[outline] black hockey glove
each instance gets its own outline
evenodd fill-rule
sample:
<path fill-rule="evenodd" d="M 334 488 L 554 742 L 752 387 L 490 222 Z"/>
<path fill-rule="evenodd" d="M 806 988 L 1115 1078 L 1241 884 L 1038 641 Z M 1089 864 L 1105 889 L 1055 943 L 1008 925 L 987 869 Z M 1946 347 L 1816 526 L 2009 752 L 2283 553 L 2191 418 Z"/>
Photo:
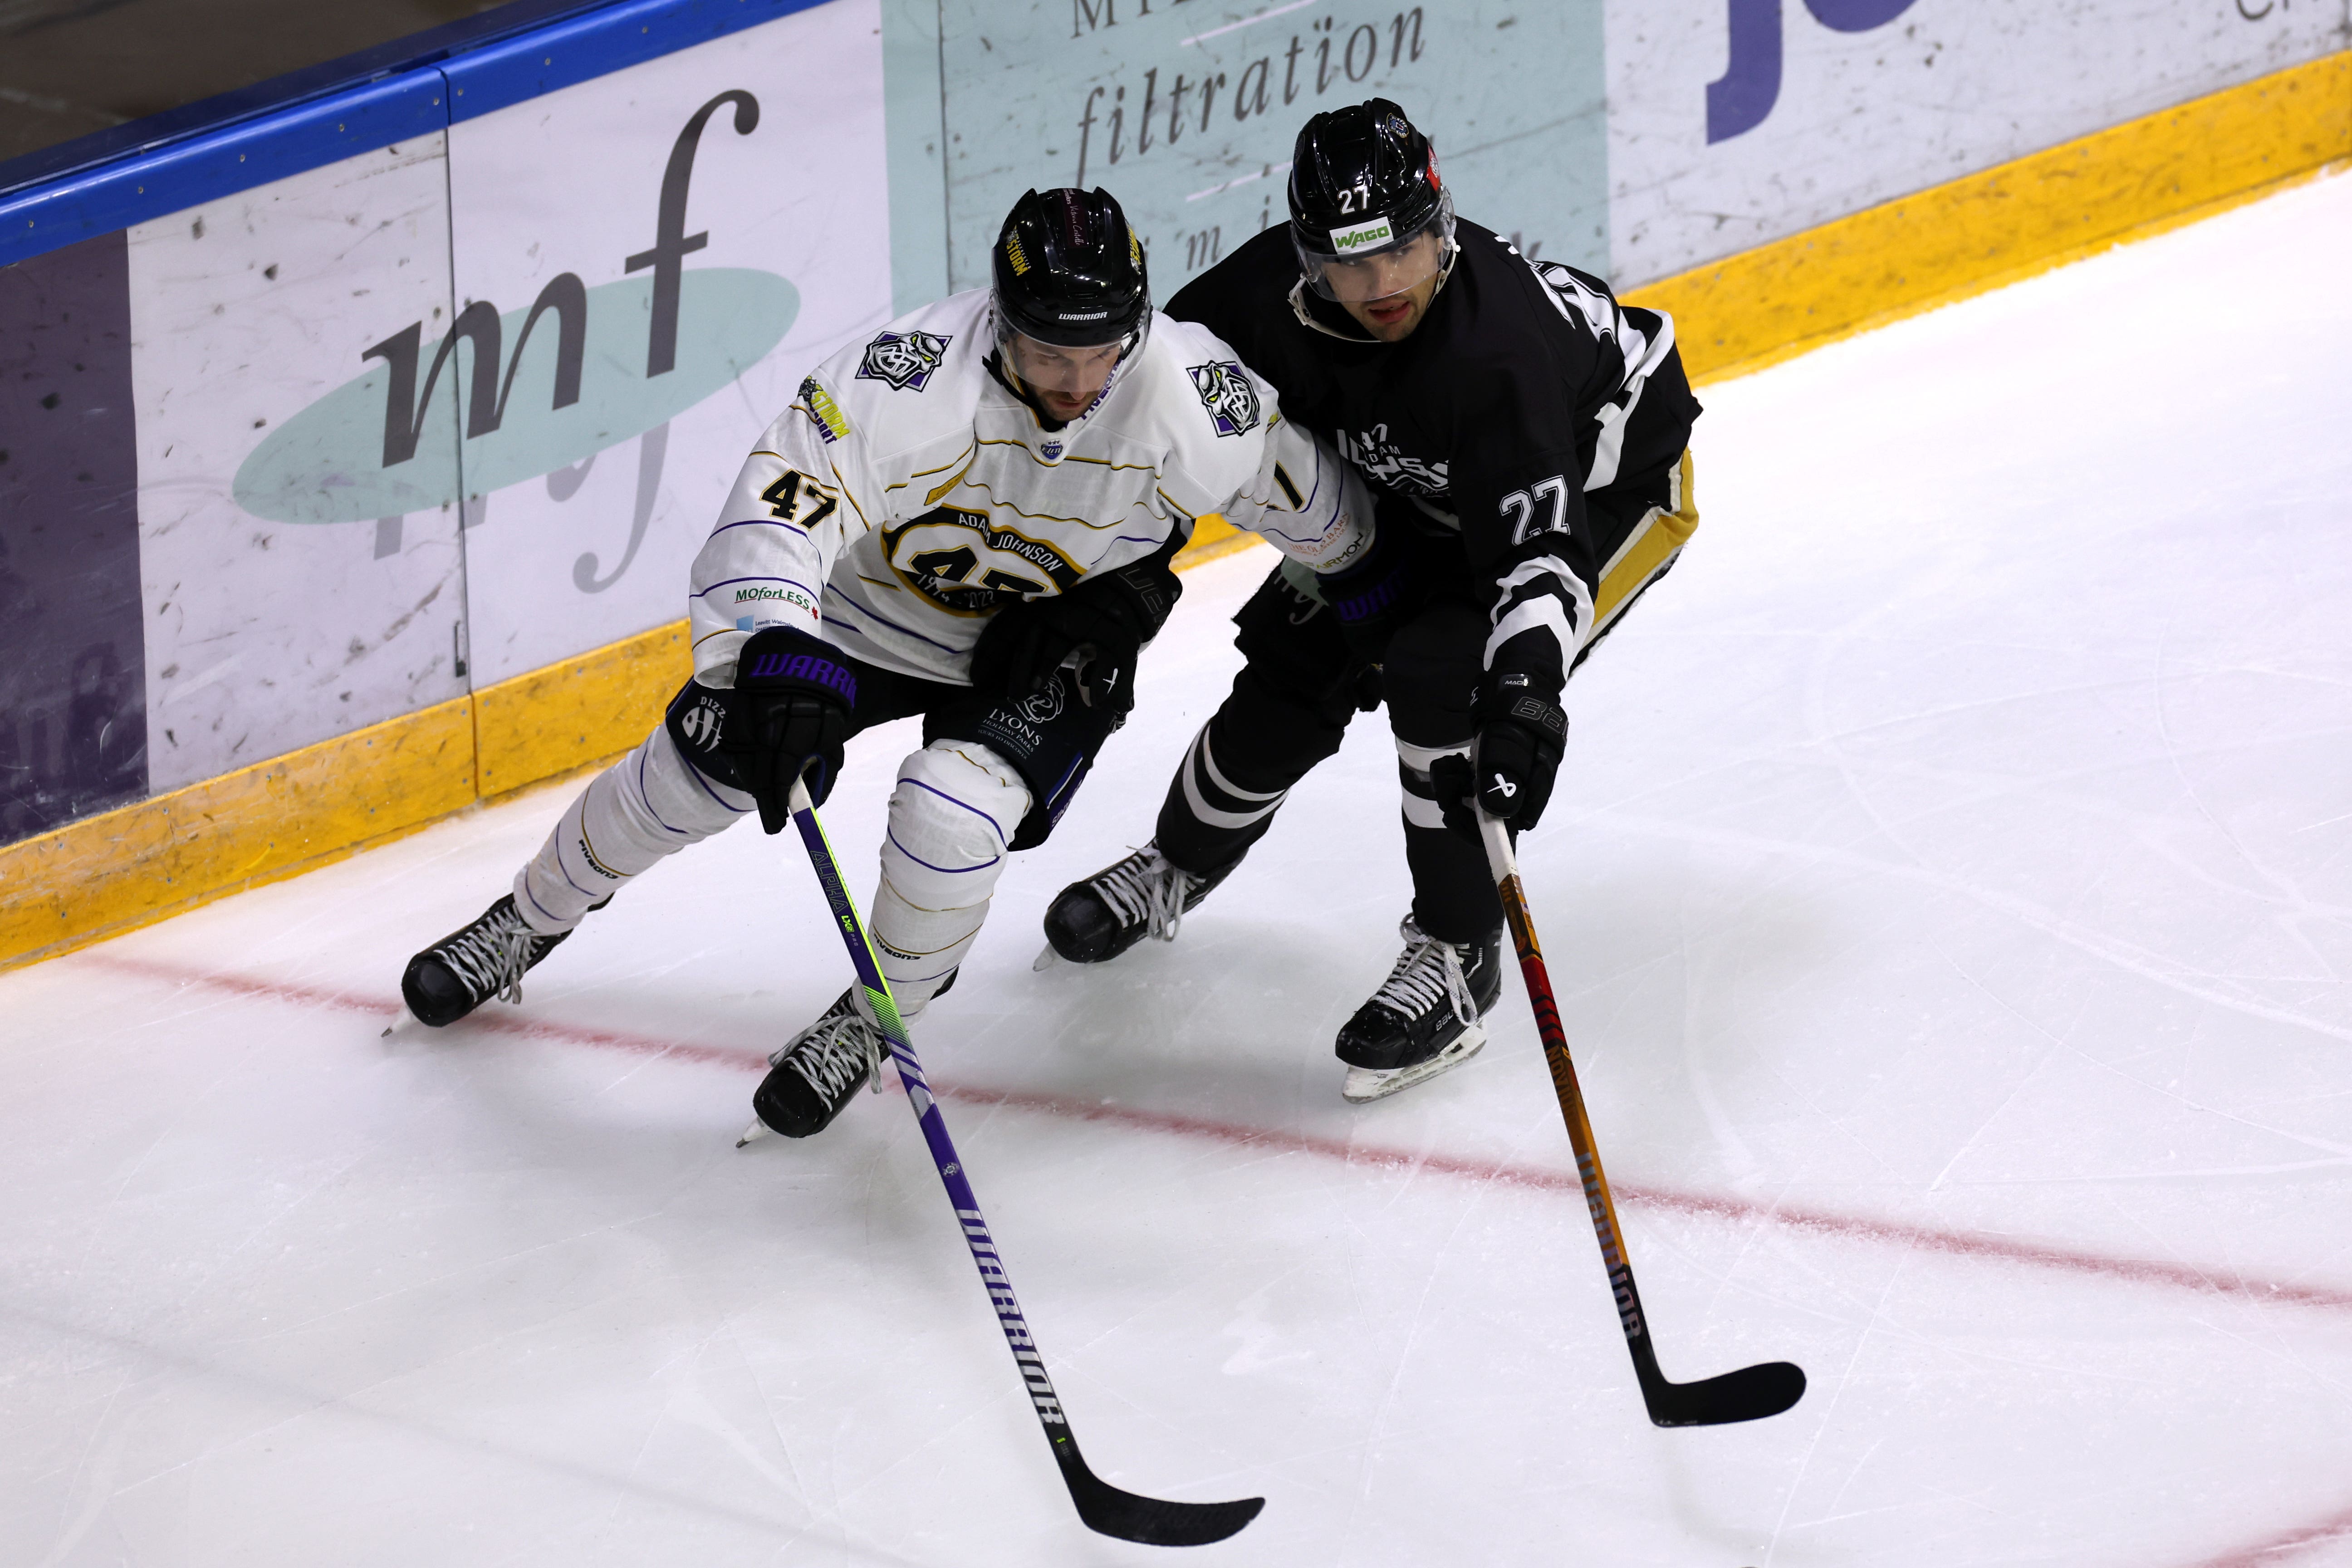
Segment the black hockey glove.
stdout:
<path fill-rule="evenodd" d="M 1517 833 L 1535 827 L 1549 800 L 1564 748 L 1568 720 L 1552 694 L 1523 671 L 1504 671 L 1489 675 L 1473 706 L 1475 737 L 1469 757 L 1442 756 L 1432 764 L 1431 778 L 1449 828 L 1475 844 L 1482 842 L 1472 803 Z"/>
<path fill-rule="evenodd" d="M 1005 700 L 1016 703 L 1039 689 L 1075 651 L 1080 658 L 1074 677 L 1081 699 L 1090 707 L 1107 707 L 1123 714 L 1133 703 L 1133 676 L 1141 647 L 1158 634 L 1181 593 L 1181 585 L 1165 561 L 1156 555 L 1108 572 L 1092 573 L 1064 594 L 1018 601 L 997 613 L 983 629 L 972 655 L 971 678 L 975 689 L 1002 693 Z"/>
<path fill-rule="evenodd" d="M 844 745 L 851 731 L 857 680 L 845 659 L 826 643 L 793 629 L 772 627 L 754 633 L 740 648 L 721 747 L 736 756 L 738 774 L 757 802 L 764 832 L 780 834 L 790 818 L 789 796 L 793 780 L 806 774 L 812 801 L 823 804 L 844 763 Z"/>
<path fill-rule="evenodd" d="M 1318 591 L 1331 609 L 1351 657 L 1366 664 L 1382 663 L 1391 636 L 1424 602 L 1429 574 L 1416 569 L 1420 554 L 1418 529 L 1397 511 L 1410 505 L 1382 492 L 1375 505 L 1375 539 L 1364 555 L 1343 570 L 1318 579 Z"/>

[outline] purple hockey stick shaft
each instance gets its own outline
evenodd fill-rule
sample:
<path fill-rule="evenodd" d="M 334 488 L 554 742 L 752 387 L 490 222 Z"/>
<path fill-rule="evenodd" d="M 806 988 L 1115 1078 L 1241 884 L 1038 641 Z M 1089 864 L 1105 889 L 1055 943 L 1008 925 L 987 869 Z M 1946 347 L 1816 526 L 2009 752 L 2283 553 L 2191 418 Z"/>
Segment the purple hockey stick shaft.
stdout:
<path fill-rule="evenodd" d="M 1123 1491 L 1095 1477 L 1084 1461 L 940 1109 L 926 1078 L 804 784 L 796 780 L 790 799 L 792 813 L 869 1006 L 890 1045 L 891 1057 L 1045 1435 L 1083 1523 L 1098 1532 L 1147 1544 L 1195 1545 L 1223 1540 L 1245 1527 L 1265 1506 L 1262 1497 L 1205 1505 L 1157 1500 Z"/>

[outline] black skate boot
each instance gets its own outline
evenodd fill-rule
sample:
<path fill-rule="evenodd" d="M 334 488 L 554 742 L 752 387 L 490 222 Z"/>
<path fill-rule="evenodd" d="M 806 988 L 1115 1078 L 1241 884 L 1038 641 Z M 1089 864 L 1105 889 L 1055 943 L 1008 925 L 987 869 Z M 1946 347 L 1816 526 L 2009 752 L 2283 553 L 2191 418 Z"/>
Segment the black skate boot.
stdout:
<path fill-rule="evenodd" d="M 1175 939 L 1182 916 L 1199 905 L 1232 871 L 1232 865 L 1204 878 L 1184 871 L 1164 858 L 1154 842 L 1090 878 L 1065 888 L 1049 908 L 1044 922 L 1050 947 L 1037 966 L 1042 968 L 1054 953 L 1072 963 L 1095 963 L 1116 958 L 1148 935 L 1168 942 Z"/>
<path fill-rule="evenodd" d="M 497 900 L 479 918 L 411 957 L 402 978 L 402 993 L 411 1014 L 425 1025 L 438 1028 L 461 1019 L 494 995 L 520 1004 L 521 977 L 571 933 L 541 934 L 524 922 L 510 894 Z"/>
<path fill-rule="evenodd" d="M 1382 985 L 1339 1032 L 1335 1053 L 1350 1068 L 1341 1093 L 1349 1101 L 1362 1102 L 1388 1096 L 1433 1077 L 1466 1060 L 1482 1047 L 1486 1038 L 1480 1019 L 1496 1005 L 1503 987 L 1499 932 L 1477 942 L 1455 945 L 1428 938 L 1409 914 L 1399 928 L 1407 947 Z"/>
<path fill-rule="evenodd" d="M 761 1124 L 784 1137 L 808 1137 L 824 1130 L 871 1077 L 879 1091 L 879 1067 L 890 1051 L 886 1036 L 857 1007 L 854 988 L 845 991 L 822 1016 L 771 1058 L 772 1069 L 753 1096 L 753 1109 Z"/>

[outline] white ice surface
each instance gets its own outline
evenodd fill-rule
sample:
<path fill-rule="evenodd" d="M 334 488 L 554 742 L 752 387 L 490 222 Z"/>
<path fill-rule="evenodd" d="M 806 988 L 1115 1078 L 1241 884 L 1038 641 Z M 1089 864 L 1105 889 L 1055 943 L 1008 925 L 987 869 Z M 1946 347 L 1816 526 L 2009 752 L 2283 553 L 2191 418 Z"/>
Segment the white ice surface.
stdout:
<path fill-rule="evenodd" d="M 2315 1568 L 2352 1561 L 2352 179 L 2333 180 L 1710 390 L 1697 454 L 1704 525 L 1686 558 L 1573 685 L 1570 758 L 1549 817 L 1522 848 L 1535 906 L 1667 1372 L 1686 1378 L 1786 1356 L 1812 1379 L 1792 1413 L 1752 1426 L 1662 1432 L 1643 1419 L 1522 992 L 1512 979 L 1485 1056 L 1452 1077 L 1364 1109 L 1341 1103 L 1331 1033 L 1387 969 L 1406 894 L 1385 729 L 1367 721 L 1181 937 L 1098 971 L 1029 970 L 1045 900 L 1144 836 L 1171 767 L 1234 667 L 1223 619 L 1266 566 L 1261 552 L 1201 570 L 1147 674 L 1142 705 L 1049 845 L 1016 864 L 964 978 L 918 1036 L 1084 1447 L 1108 1479 L 1183 1500 L 1265 1495 L 1260 1521 L 1200 1560 L 1259 1564 Z M 404 957 L 499 894 L 563 802 L 547 792 L 0 982 L 0 1563 L 26 1565 L 1121 1564 L 1163 1558 L 1076 1525 L 901 1097 L 864 1100 L 820 1140 L 732 1148 L 763 1053 L 837 994 L 847 971 L 794 842 L 744 829 L 656 869 L 530 977 L 527 1005 L 438 1035 L 379 1039 Z M 865 887 L 902 725 L 860 740 L 828 822 Z"/>

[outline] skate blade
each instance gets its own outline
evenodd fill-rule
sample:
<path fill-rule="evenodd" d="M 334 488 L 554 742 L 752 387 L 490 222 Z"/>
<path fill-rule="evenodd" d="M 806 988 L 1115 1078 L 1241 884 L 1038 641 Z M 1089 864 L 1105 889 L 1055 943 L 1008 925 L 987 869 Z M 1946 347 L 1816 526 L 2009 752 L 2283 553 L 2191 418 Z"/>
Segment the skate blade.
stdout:
<path fill-rule="evenodd" d="M 1366 1103 L 1395 1094 L 1437 1076 L 1469 1059 L 1482 1048 L 1486 1037 L 1481 1026 L 1473 1026 L 1443 1050 L 1426 1060 L 1402 1068 L 1383 1070 L 1350 1067 L 1341 1089 L 1343 1098 L 1352 1103 Z"/>
<path fill-rule="evenodd" d="M 735 1147 L 740 1149 L 761 1139 L 772 1135 L 772 1131 L 761 1121 L 755 1120 L 737 1140 Z"/>
<path fill-rule="evenodd" d="M 1063 961 L 1055 949 L 1049 942 L 1041 952 L 1031 966 L 1034 973 L 1043 972 Z"/>

